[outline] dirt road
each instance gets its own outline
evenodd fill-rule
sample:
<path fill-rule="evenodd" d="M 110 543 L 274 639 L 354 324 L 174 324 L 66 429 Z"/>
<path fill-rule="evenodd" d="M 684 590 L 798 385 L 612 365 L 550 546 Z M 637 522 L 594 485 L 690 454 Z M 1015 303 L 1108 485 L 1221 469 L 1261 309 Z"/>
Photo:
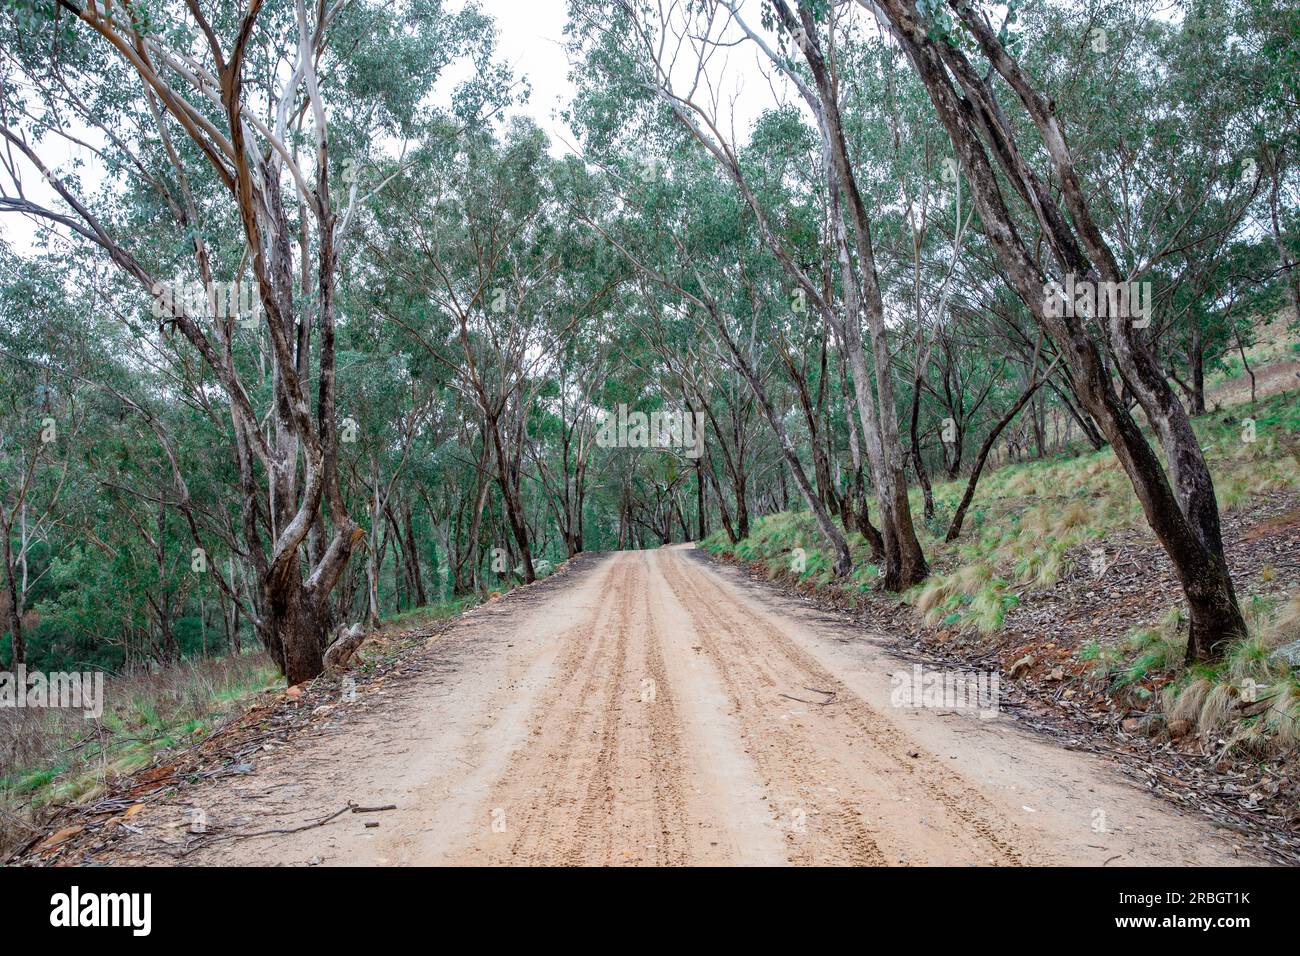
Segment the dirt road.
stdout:
<path fill-rule="evenodd" d="M 707 562 L 687 547 L 586 557 L 560 581 L 519 592 L 469 614 L 432 645 L 440 666 L 386 689 L 365 693 L 348 717 L 294 749 L 264 755 L 256 772 L 188 792 L 213 826 L 248 830 L 289 829 L 350 801 L 398 808 L 373 815 L 344 815 L 323 827 L 214 844 L 185 858 L 196 863 L 449 864 L 1187 864 L 1244 863 L 1225 834 L 1139 791 L 1098 759 L 1065 750 L 1022 730 L 1008 716 L 982 717 L 972 709 L 896 706 L 890 674 L 908 670 L 861 631 Z M 184 807 L 151 810 L 179 816 Z"/>

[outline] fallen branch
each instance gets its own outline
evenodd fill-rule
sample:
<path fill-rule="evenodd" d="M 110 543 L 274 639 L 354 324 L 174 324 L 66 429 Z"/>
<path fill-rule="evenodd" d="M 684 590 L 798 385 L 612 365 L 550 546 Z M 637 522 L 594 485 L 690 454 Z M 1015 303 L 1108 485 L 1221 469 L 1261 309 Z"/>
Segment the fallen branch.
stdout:
<path fill-rule="evenodd" d="M 364 640 L 366 635 L 362 623 L 356 623 L 345 630 L 341 630 L 340 634 L 327 648 L 324 655 L 324 663 L 327 668 L 343 668 L 355 653 Z"/>
<path fill-rule="evenodd" d="M 240 831 L 228 833 L 217 834 L 196 842 L 193 846 L 186 848 L 185 853 L 206 845 L 228 839 L 251 838 L 268 835 L 292 834 L 319 827 L 348 812 L 354 812 L 355 804 L 349 803 L 346 806 L 320 819 L 294 827 L 270 829 L 255 831 Z"/>
<path fill-rule="evenodd" d="M 778 695 L 785 698 L 810 705 L 823 706 L 836 702 L 837 693 L 813 688 L 804 688 L 817 693 L 828 695 L 828 699 L 823 701 L 818 701 L 810 700 L 779 692 Z"/>

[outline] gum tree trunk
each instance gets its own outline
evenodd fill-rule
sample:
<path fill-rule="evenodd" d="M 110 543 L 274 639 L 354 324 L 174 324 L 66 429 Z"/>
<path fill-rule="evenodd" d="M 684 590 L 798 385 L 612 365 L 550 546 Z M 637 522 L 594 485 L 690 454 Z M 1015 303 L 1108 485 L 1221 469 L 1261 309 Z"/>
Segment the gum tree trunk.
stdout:
<path fill-rule="evenodd" d="M 798 19 L 783 0 L 773 0 L 773 6 L 786 29 L 795 36 L 813 77 L 815 92 L 805 90 L 805 99 L 818 115 L 827 167 L 829 206 L 846 300 L 843 336 L 851 367 L 880 509 L 885 558 L 884 588 L 901 592 L 925 579 L 930 571 L 911 519 L 905 460 L 899 435 L 889 345 L 867 211 L 853 173 L 829 67 L 818 45 L 814 14 L 801 2 Z M 859 322 L 864 311 L 871 339 L 874 370 L 867 369 Z M 853 248 L 857 256 L 856 270 L 851 257 L 844 213 L 853 226 Z M 875 378 L 875 396 L 870 395 L 872 370 Z"/>
<path fill-rule="evenodd" d="M 1223 551 L 1217 506 L 1209 471 L 1188 417 L 1148 348 L 1125 316 L 1104 316 L 1106 336 L 1121 375 L 1144 410 L 1170 461 L 1168 474 L 1115 390 L 1097 345 L 1078 317 L 1063 316 L 1048 308 L 1046 279 L 1025 247 L 1004 200 L 984 143 L 986 138 L 1010 182 L 1031 207 L 1063 271 L 1091 280 L 1120 281 L 1119 271 L 1090 214 L 1055 116 L 977 13 L 960 0 L 951 3 L 995 69 L 1016 92 L 1041 135 L 1055 169 L 1070 217 L 1068 222 L 1050 190 L 1025 163 L 999 108 L 989 100 L 989 88 L 960 51 L 934 43 L 911 0 L 881 0 L 880 6 L 921 79 L 968 173 L 984 229 L 1021 299 L 1064 354 L 1081 405 L 1098 422 L 1130 480 L 1149 523 L 1168 554 L 1187 601 L 1190 619 L 1188 661 L 1217 659 L 1228 642 L 1246 632 Z"/>

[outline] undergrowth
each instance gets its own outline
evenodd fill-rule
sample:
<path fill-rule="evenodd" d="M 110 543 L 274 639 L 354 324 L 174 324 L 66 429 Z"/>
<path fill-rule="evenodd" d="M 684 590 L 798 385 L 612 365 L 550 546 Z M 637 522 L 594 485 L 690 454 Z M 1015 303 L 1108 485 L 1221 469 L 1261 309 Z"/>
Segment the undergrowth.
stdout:
<path fill-rule="evenodd" d="M 147 673 L 124 677 L 106 676 L 103 689 L 103 712 L 98 718 L 87 718 L 81 710 L 0 707 L 0 857 L 35 833 L 46 810 L 56 805 L 90 801 L 102 794 L 113 779 L 151 765 L 164 750 L 194 746 L 265 692 L 284 689 L 285 681 L 268 655 L 258 651 L 231 657 L 198 658 Z M 386 617 L 381 635 L 453 616 L 482 601 L 476 594 L 419 607 Z M 362 659 L 358 666 L 364 671 L 374 662 Z M 375 639 L 362 646 L 362 658 Z"/>
<path fill-rule="evenodd" d="M 1150 534 L 1132 486 L 1109 449 L 1067 451 L 1044 459 L 1005 465 L 983 475 L 960 537 L 950 544 L 942 540 L 965 487 L 965 479 L 934 484 L 935 518 L 917 522 L 917 531 L 933 572 L 927 580 L 899 597 L 873 590 L 873 601 L 906 601 L 929 626 L 989 636 L 1001 631 L 1008 613 L 1036 590 L 1051 587 L 1083 563 L 1114 560 L 1106 540 L 1127 529 Z M 1186 622 L 1178 608 L 1152 626 L 1137 629 L 1115 643 L 1085 645 L 1076 654 L 1111 694 L 1128 694 L 1135 703 L 1158 704 L 1169 722 L 1187 720 L 1193 732 L 1226 734 L 1230 748 L 1294 747 L 1300 708 L 1296 671 L 1269 655 L 1280 645 L 1300 638 L 1297 603 L 1259 598 L 1246 601 L 1250 635 L 1230 647 L 1221 664 L 1185 668 Z M 1283 392 L 1258 403 L 1253 411 L 1241 407 L 1200 417 L 1193 423 L 1207 456 L 1222 512 L 1227 514 L 1265 496 L 1300 490 L 1300 400 Z M 700 544 L 714 554 L 762 564 L 772 576 L 785 571 L 803 586 L 836 590 L 853 598 L 874 588 L 878 571 L 860 534 L 849 536 L 855 567 L 850 578 L 835 580 L 831 557 L 809 512 L 784 512 L 757 518 L 748 537 L 733 544 L 717 531 Z M 920 489 L 913 488 L 911 505 L 918 518 L 924 509 Z M 1273 583 L 1277 570 L 1265 565 L 1258 576 L 1261 584 Z"/>
<path fill-rule="evenodd" d="M 107 676 L 103 688 L 103 711 L 98 717 L 87 717 L 83 711 L 46 708 L 0 708 L 0 856 L 38 825 L 44 809 L 55 804 L 90 800 L 102 793 L 109 780 L 150 765 L 160 750 L 197 743 L 231 715 L 244 709 L 249 699 L 284 682 L 265 653 L 255 652 L 233 657 L 195 659 L 154 672 L 125 677 Z"/>

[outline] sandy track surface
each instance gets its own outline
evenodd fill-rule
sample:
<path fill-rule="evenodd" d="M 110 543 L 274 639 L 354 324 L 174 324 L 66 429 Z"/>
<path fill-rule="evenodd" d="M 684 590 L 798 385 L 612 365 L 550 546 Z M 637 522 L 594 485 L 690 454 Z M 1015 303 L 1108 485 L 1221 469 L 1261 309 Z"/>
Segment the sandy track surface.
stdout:
<path fill-rule="evenodd" d="M 1001 716 L 985 719 L 972 710 L 895 706 L 890 675 L 910 668 L 887 655 L 868 634 L 705 561 L 688 546 L 589 557 L 552 587 L 525 590 L 465 616 L 427 650 L 438 663 L 405 681 L 364 695 L 353 714 L 295 748 L 263 755 L 256 772 L 185 791 L 187 802 L 204 810 L 210 825 L 237 830 L 289 829 L 351 802 L 398 807 L 372 816 L 347 814 L 321 827 L 213 844 L 184 858 L 191 863 L 271 864 L 798 865 L 1217 864 L 1254 862 L 1234 850 L 1229 835 L 1140 791 L 1095 757 L 1061 749 Z M 135 858 L 149 860 L 148 833 L 189 808 L 173 805 L 141 814 Z"/>

